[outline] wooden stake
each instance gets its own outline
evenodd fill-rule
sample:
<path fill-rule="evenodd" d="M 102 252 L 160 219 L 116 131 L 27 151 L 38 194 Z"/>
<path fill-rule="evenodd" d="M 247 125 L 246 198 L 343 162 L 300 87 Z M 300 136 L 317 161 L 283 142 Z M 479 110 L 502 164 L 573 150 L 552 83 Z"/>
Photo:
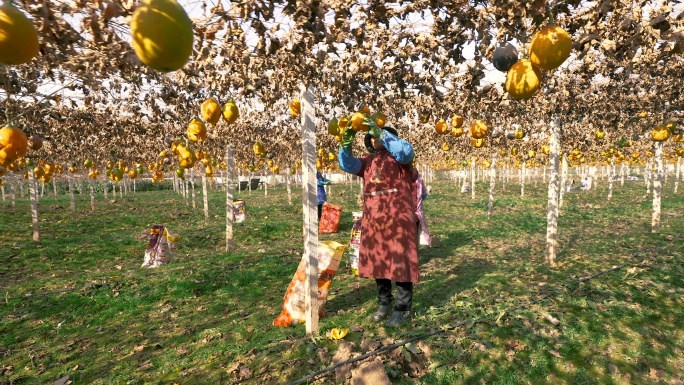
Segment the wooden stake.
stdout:
<path fill-rule="evenodd" d="M 29 169 L 28 173 L 29 177 L 29 191 L 31 202 L 32 221 L 33 227 L 33 242 L 40 242 L 40 228 L 39 219 L 37 190 L 36 181 L 33 169 Z"/>
<path fill-rule="evenodd" d="M 108 183 L 106 179 L 102 184 L 103 186 L 104 196 L 106 201 L 108 198 Z"/>
<path fill-rule="evenodd" d="M 1 189 L 2 193 L 2 199 L 3 203 L 6 201 L 5 190 L 4 184 L 0 189 Z"/>
<path fill-rule="evenodd" d="M 304 256 L 306 263 L 305 297 L 306 315 L 306 335 L 317 335 L 319 330 L 318 307 L 318 266 L 317 253 L 318 235 L 316 162 L 316 140 L 315 133 L 316 127 L 313 120 L 314 112 L 313 105 L 314 97 L 311 86 L 307 89 L 302 86 L 301 91 L 303 95 L 301 104 L 302 134 L 302 160 L 303 180 L 302 186 L 304 221 L 303 231 L 304 235 Z"/>
<path fill-rule="evenodd" d="M 52 183 L 54 196 L 54 197 L 56 201 L 58 197 L 56 183 L 56 181 L 53 177 Z"/>
<path fill-rule="evenodd" d="M 72 217 L 72 219 L 76 219 L 76 211 L 75 207 L 74 188 L 73 181 L 71 175 L 68 175 L 68 182 L 70 194 L 70 209 Z"/>
<path fill-rule="evenodd" d="M 228 146 L 226 150 L 225 162 L 227 166 L 226 173 L 226 252 L 229 252 L 233 247 L 233 218 L 234 214 L 233 193 L 233 171 L 234 167 L 232 146 Z"/>
<path fill-rule="evenodd" d="M 203 200 L 204 210 L 205 224 L 208 224 L 209 218 L 208 196 L 206 175 L 203 172 L 202 176 L 202 180 Z"/>
<path fill-rule="evenodd" d="M 494 192 L 496 177 L 496 154 L 492 155 L 490 178 L 489 200 L 488 209 L 488 218 L 490 221 L 493 215 L 494 201 Z"/>
<path fill-rule="evenodd" d="M 557 227 L 558 221 L 558 195 L 560 187 L 559 184 L 559 167 L 558 167 L 560 147 L 560 120 L 556 118 L 551 121 L 551 126 L 549 163 L 550 171 L 548 193 L 547 218 L 546 255 L 546 261 L 549 266 L 556 266 L 556 257 L 558 249 L 558 241 L 557 243 L 558 231 Z"/>
<path fill-rule="evenodd" d="M 660 231 L 661 219 L 661 198 L 663 174 L 664 170 L 663 167 L 663 142 L 654 142 L 655 152 L 654 156 L 656 165 L 655 176 L 653 183 L 653 203 L 652 226 L 652 233 L 657 233 Z"/>

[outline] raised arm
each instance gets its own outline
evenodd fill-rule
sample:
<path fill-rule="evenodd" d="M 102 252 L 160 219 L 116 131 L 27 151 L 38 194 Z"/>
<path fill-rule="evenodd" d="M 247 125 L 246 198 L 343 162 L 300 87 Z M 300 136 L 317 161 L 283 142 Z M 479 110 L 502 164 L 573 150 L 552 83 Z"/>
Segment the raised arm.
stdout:
<path fill-rule="evenodd" d="M 338 157 L 340 168 L 344 171 L 355 175 L 359 174 L 362 168 L 361 160 L 353 156 L 352 151 L 352 146 L 356 134 L 355 130 L 348 128 L 343 134 L 343 138 L 341 142 Z"/>
<path fill-rule="evenodd" d="M 412 162 L 414 157 L 414 151 L 412 145 L 408 141 L 399 138 L 388 131 L 380 129 L 379 137 L 384 147 L 388 150 L 392 157 L 402 164 L 408 164 Z"/>

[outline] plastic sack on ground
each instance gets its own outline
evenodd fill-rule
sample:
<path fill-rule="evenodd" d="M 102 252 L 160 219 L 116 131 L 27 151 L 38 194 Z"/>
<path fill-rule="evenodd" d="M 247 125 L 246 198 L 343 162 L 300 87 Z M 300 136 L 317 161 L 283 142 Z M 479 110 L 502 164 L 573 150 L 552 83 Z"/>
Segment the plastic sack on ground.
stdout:
<path fill-rule="evenodd" d="M 144 261 L 141 267 L 148 268 L 156 267 L 170 263 L 175 256 L 175 253 L 177 249 L 177 243 L 179 240 L 179 235 L 171 234 L 165 226 L 161 225 L 153 225 L 148 236 L 148 245 L 145 252 Z"/>
<path fill-rule="evenodd" d="M 342 206 L 330 204 L 326 202 L 323 206 L 322 211 L 322 215 L 319 224 L 319 233 L 337 233 L 341 216 Z"/>
<path fill-rule="evenodd" d="M 273 325 L 280 327 L 287 327 L 301 322 L 305 322 L 305 298 L 306 294 L 305 290 L 306 266 L 305 256 L 303 256 L 295 274 L 285 294 L 283 306 L 281 314 L 273 320 Z M 345 248 L 342 244 L 332 241 L 318 242 L 317 254 L 318 264 L 318 297 L 319 317 L 323 317 L 325 314 L 323 309 L 330 289 L 331 289 L 332 281 L 337 272 L 341 258 Z"/>
<path fill-rule="evenodd" d="M 350 267 L 351 267 L 353 274 L 358 275 L 358 271 L 359 255 L 361 240 L 361 226 L 362 222 L 363 212 L 352 212 L 353 219 L 353 223 L 351 233 L 350 241 L 346 249 L 345 254 L 348 258 Z"/>
<path fill-rule="evenodd" d="M 233 202 L 233 206 L 234 222 L 237 223 L 244 222 L 246 219 L 246 202 L 243 200 L 234 200 Z"/>

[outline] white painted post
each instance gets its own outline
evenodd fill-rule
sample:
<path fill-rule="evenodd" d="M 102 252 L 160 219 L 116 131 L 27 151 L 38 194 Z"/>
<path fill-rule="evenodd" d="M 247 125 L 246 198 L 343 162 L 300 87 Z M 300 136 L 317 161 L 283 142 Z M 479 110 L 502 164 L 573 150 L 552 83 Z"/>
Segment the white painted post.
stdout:
<path fill-rule="evenodd" d="M 522 165 L 520 172 L 521 190 L 521 197 L 525 196 L 524 195 L 525 180 L 526 162 L 524 161 L 523 160 Z"/>
<path fill-rule="evenodd" d="M 38 216 L 39 215 L 38 208 L 38 202 L 36 181 L 33 169 L 30 168 L 28 172 L 29 178 L 29 191 L 31 202 L 32 221 L 33 227 L 33 242 L 40 242 L 40 226 Z"/>
<path fill-rule="evenodd" d="M 567 162 L 567 157 L 564 155 L 562 160 L 561 171 L 559 194 L 558 209 L 562 208 L 564 201 L 564 193 L 566 192 L 567 176 L 567 169 L 568 171 Z"/>
<path fill-rule="evenodd" d="M 609 181 L 608 200 L 609 202 L 612 198 L 613 192 L 613 176 L 615 160 L 614 157 L 611 157 L 611 166 L 608 167 L 608 177 Z"/>
<path fill-rule="evenodd" d="M 229 252 L 233 246 L 233 218 L 234 214 L 233 193 L 234 184 L 233 177 L 234 164 L 233 157 L 233 151 L 232 146 L 228 145 L 226 151 L 225 162 L 227 166 L 226 173 L 226 252 Z"/>
<path fill-rule="evenodd" d="M 72 220 L 76 218 L 75 202 L 74 193 L 74 186 L 73 181 L 71 175 L 68 175 L 68 180 L 70 195 L 70 209 L 72 217 Z"/>
<path fill-rule="evenodd" d="M 304 235 L 304 253 L 306 264 L 305 296 L 306 314 L 306 335 L 318 334 L 319 329 L 318 308 L 318 267 L 317 254 L 318 234 L 316 162 L 316 139 L 315 134 L 316 128 L 313 120 L 314 112 L 313 106 L 314 98 L 312 88 L 305 89 L 303 85 L 301 89 L 302 95 L 301 117 L 302 129 L 302 159 L 303 181 L 302 186 L 304 221 L 303 231 Z"/>
<path fill-rule="evenodd" d="M 91 212 L 95 212 L 95 199 L 93 183 L 92 178 L 89 183 L 90 191 L 91 210 Z"/>
<path fill-rule="evenodd" d="M 652 158 L 647 161 L 646 169 L 645 167 L 644 177 L 646 184 L 647 190 L 647 194 L 650 194 L 650 188 L 652 173 L 652 166 L 653 158 Z"/>
<path fill-rule="evenodd" d="M 43 197 L 44 195 L 45 187 L 45 183 L 41 181 L 41 191 L 40 196 Z"/>
<path fill-rule="evenodd" d="M 474 199 L 475 197 L 475 158 L 471 156 L 471 199 Z"/>
<path fill-rule="evenodd" d="M 52 180 L 53 192 L 55 200 L 57 200 L 58 196 L 57 192 L 56 181 L 54 177 Z"/>
<path fill-rule="evenodd" d="M 621 187 L 625 186 L 624 185 L 625 179 L 625 164 L 626 163 L 622 162 L 621 167 Z"/>
<path fill-rule="evenodd" d="M 209 214 L 207 186 L 207 182 L 205 173 L 202 173 L 202 183 L 203 197 L 204 213 L 205 221 L 205 225 L 208 224 L 209 218 Z"/>
<path fill-rule="evenodd" d="M 248 185 L 249 195 L 253 194 L 252 193 L 252 189 L 251 185 L 252 185 L 251 181 L 253 177 L 253 173 L 251 172 L 249 172 L 248 177 L 249 175 Z"/>
<path fill-rule="evenodd" d="M 681 170 L 681 158 L 678 157 L 676 163 L 675 180 L 674 189 L 674 193 L 677 193 L 678 191 L 678 187 L 680 178 Z"/>
<path fill-rule="evenodd" d="M 291 205 L 292 205 L 292 201 L 291 182 L 291 175 L 292 175 L 289 168 L 288 168 L 286 176 L 287 189 L 288 197 L 288 204 Z"/>
<path fill-rule="evenodd" d="M 558 249 L 558 244 L 557 240 L 558 234 L 557 228 L 558 220 L 558 194 L 561 186 L 559 186 L 559 171 L 558 167 L 560 147 L 560 119 L 556 118 L 551 120 L 550 145 L 550 152 L 549 157 L 550 171 L 548 193 L 547 216 L 546 256 L 546 263 L 551 266 L 556 266 L 556 256 Z"/>
<path fill-rule="evenodd" d="M 15 210 L 16 208 L 16 185 L 17 184 L 13 183 L 11 185 L 11 193 L 12 209 Z"/>
<path fill-rule="evenodd" d="M 488 218 L 490 221 L 493 215 L 494 201 L 494 192 L 496 177 L 496 154 L 492 155 L 490 178 L 489 200 L 488 207 Z"/>
<path fill-rule="evenodd" d="M 190 181 L 192 189 L 192 204 L 193 210 L 196 209 L 196 196 L 194 178 L 194 167 L 190 169 Z"/>
<path fill-rule="evenodd" d="M 654 142 L 655 152 L 654 156 L 656 165 L 655 176 L 653 183 L 653 203 L 652 226 L 652 233 L 657 233 L 660 231 L 661 219 L 661 198 L 663 175 L 664 170 L 663 167 L 663 142 Z"/>

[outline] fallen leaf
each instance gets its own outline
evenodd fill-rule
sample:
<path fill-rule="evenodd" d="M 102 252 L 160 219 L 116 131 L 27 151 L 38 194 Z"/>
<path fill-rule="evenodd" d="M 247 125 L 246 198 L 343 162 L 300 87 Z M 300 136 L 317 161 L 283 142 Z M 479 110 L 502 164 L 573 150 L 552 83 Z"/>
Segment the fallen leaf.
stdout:
<path fill-rule="evenodd" d="M 548 350 L 549 353 L 558 358 L 562 358 L 562 355 L 558 352 L 554 350 Z"/>

